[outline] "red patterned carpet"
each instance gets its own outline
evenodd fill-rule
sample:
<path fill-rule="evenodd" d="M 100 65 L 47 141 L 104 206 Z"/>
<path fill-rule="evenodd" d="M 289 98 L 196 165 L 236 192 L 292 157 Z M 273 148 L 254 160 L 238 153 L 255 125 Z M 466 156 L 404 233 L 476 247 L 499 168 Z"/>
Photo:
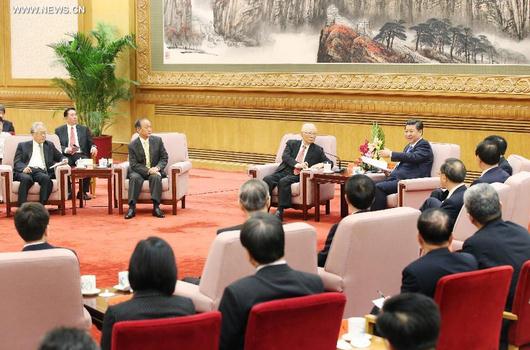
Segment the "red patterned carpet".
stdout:
<path fill-rule="evenodd" d="M 99 180 L 96 192 L 97 198 L 87 202 L 89 207 L 78 209 L 76 216 L 72 216 L 69 203 L 65 217 L 52 210 L 48 234 L 50 244 L 74 249 L 79 256 L 82 274 L 96 274 L 98 286 L 111 286 L 117 283 L 117 272 L 127 269 L 129 258 L 137 241 L 152 235 L 160 236 L 169 242 L 176 254 L 180 278 L 187 276 L 200 276 L 211 241 L 214 239 L 217 228 L 235 225 L 243 221 L 244 217 L 238 206 L 237 199 L 238 187 L 248 178 L 245 173 L 196 169 L 191 169 L 189 193 L 186 202 L 186 209 L 179 209 L 177 217 L 170 215 L 170 207 L 163 207 L 167 217 L 163 219 L 151 217 L 151 205 L 139 205 L 136 218 L 127 221 L 115 211 L 113 215 L 107 215 L 106 180 Z M 2 204 L 0 208 L 0 251 L 4 252 L 21 250 L 23 244 L 14 227 L 13 219 L 5 217 L 5 209 Z M 322 246 L 330 226 L 339 220 L 339 193 L 337 188 L 336 198 L 332 202 L 331 216 L 322 215 L 321 223 L 315 223 L 310 215 L 309 223 L 317 228 L 320 248 Z M 301 221 L 302 216 L 300 211 L 287 211 L 285 217 L 286 222 Z"/>

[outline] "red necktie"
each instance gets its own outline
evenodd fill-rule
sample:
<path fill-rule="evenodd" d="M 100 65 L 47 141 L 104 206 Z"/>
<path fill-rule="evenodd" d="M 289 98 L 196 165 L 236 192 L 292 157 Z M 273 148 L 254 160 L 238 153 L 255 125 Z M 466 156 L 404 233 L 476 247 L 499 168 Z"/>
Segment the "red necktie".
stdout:
<path fill-rule="evenodd" d="M 75 136 L 74 127 L 70 127 L 70 132 L 69 143 L 69 147 L 72 148 L 75 144 L 76 143 L 75 140 Z"/>
<path fill-rule="evenodd" d="M 304 159 L 304 153 L 306 148 L 306 144 L 302 144 L 298 153 L 295 159 L 297 163 L 302 163 Z M 298 175 L 301 173 L 301 169 L 299 169 L 295 168 L 293 172 L 294 172 L 294 175 Z"/>

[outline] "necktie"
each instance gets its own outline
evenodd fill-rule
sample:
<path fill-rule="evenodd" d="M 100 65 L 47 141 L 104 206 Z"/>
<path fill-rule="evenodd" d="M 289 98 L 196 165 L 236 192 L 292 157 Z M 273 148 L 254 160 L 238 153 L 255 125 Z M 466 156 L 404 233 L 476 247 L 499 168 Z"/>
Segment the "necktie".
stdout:
<path fill-rule="evenodd" d="M 70 129 L 69 146 L 71 149 L 75 144 L 75 134 L 74 127 L 69 127 Z"/>
<path fill-rule="evenodd" d="M 146 159 L 146 166 L 147 168 L 151 168 L 150 154 L 149 147 L 149 142 L 148 140 L 146 141 L 142 141 L 142 144 L 143 146 Z"/>
<path fill-rule="evenodd" d="M 413 146 L 411 145 L 409 145 L 406 151 L 406 153 L 410 153 L 413 149 Z"/>
<path fill-rule="evenodd" d="M 40 155 L 41 157 L 42 163 L 44 167 L 45 170 L 46 168 L 46 166 L 44 153 L 43 148 L 43 144 L 41 144 L 43 143 L 39 144 Z"/>
<path fill-rule="evenodd" d="M 304 159 L 304 154 L 306 147 L 306 145 L 302 143 L 302 144 L 298 153 L 295 159 L 297 163 L 302 163 Z M 295 168 L 293 172 L 294 172 L 294 175 L 299 175 L 301 171 L 300 169 Z"/>

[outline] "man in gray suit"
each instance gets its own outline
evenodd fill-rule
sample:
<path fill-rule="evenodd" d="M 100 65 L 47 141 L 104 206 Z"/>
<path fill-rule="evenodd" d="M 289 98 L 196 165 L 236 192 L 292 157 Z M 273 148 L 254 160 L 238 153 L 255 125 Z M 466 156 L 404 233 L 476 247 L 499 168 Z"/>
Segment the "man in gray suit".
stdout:
<path fill-rule="evenodd" d="M 139 137 L 130 143 L 128 147 L 129 159 L 130 166 L 128 175 L 129 181 L 129 188 L 128 192 L 129 204 L 129 208 L 124 219 L 132 219 L 136 214 L 136 205 L 144 179 L 148 180 L 151 196 L 153 203 L 153 210 L 152 215 L 161 218 L 165 216 L 159 206 L 160 205 L 162 188 L 162 178 L 166 176 L 164 170 L 168 162 L 168 156 L 161 138 L 152 134 L 151 122 L 146 118 L 141 118 L 135 122 L 135 127 Z"/>

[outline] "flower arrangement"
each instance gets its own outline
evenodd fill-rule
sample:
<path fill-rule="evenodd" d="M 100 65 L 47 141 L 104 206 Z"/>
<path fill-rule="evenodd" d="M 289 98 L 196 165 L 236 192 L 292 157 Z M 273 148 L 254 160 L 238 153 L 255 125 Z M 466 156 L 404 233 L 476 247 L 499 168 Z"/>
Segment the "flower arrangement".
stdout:
<path fill-rule="evenodd" d="M 371 143 L 367 139 L 359 146 L 359 150 L 362 156 L 378 160 L 380 160 L 379 151 L 384 149 L 385 143 L 385 136 L 382 128 L 374 121 L 371 128 Z M 363 162 L 359 156 L 359 158 L 356 163 L 366 171 L 373 170 L 371 166 Z"/>

